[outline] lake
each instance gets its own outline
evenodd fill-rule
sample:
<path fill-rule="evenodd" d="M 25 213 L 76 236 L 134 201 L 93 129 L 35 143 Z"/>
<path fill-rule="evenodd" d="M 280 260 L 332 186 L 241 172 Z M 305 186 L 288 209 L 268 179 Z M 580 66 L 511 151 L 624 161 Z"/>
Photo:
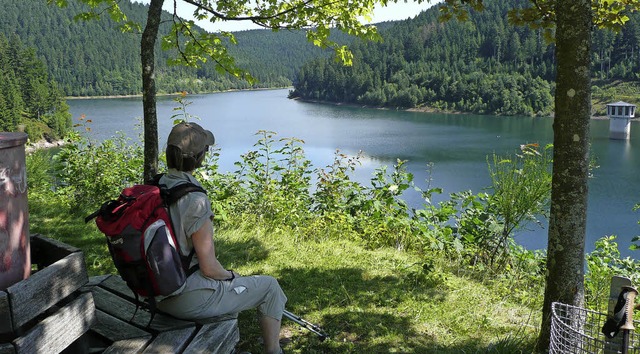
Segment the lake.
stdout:
<path fill-rule="evenodd" d="M 432 187 L 443 187 L 444 193 L 438 200 L 446 199 L 450 193 L 467 190 L 478 193 L 491 184 L 485 159 L 495 152 L 502 155 L 515 152 L 521 144 L 530 143 L 549 144 L 553 141 L 552 118 L 541 118 L 429 113 L 363 108 L 302 102 L 288 99 L 286 90 L 271 90 L 231 92 L 187 96 L 187 112 L 201 119 L 191 119 L 213 132 L 221 152 L 220 171 L 232 171 L 241 154 L 251 150 L 258 139 L 257 130 L 269 130 L 277 133 L 277 138 L 292 137 L 304 140 L 305 152 L 316 168 L 331 164 L 336 150 L 352 155 L 363 152 L 362 166 L 355 172 L 354 179 L 367 184 L 372 172 L 380 166 L 393 166 L 397 159 L 407 160 L 407 169 L 414 174 L 416 184 L 424 189 L 430 177 Z M 638 222 L 640 214 L 632 209 L 640 200 L 640 126 L 632 121 L 630 141 L 609 140 L 609 120 L 591 120 L 592 156 L 600 167 L 593 171 L 594 177 L 590 180 L 587 234 L 587 251 L 593 250 L 595 240 L 605 235 L 617 235 L 621 253 L 633 257 L 639 253 L 627 249 L 631 239 L 640 232 Z M 82 114 L 91 119 L 92 139 L 103 140 L 120 131 L 133 138 L 141 134 L 142 98 L 67 100 L 75 123 Z M 170 97 L 158 97 L 159 146 L 163 149 L 178 103 Z M 520 232 L 515 239 L 529 249 L 546 248 L 547 228 L 531 224 L 529 230 Z M 420 195 L 411 194 L 406 197 L 408 202 L 417 207 L 421 205 Z M 434 163 L 430 173 L 426 170 L 429 163 Z"/>

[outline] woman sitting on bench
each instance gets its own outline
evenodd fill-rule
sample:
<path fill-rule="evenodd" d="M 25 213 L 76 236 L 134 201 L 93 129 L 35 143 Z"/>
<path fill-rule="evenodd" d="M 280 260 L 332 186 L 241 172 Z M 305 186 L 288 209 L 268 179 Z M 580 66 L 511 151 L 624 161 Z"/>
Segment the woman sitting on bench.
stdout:
<path fill-rule="evenodd" d="M 256 307 L 260 315 L 260 325 L 266 353 L 282 353 L 279 342 L 281 320 L 287 299 L 275 278 L 263 275 L 241 276 L 234 271 L 225 269 L 217 259 L 214 245 L 211 203 L 205 193 L 193 192 L 181 198 L 169 209 L 182 256 L 188 256 L 194 248 L 200 270 L 190 275 L 183 287 L 171 296 L 160 300 L 157 306 L 160 310 L 179 318 L 189 320 L 198 320 L 239 312 Z M 170 188 L 183 183 L 191 183 L 201 186 L 191 173 L 201 165 L 209 148 L 215 141 L 213 134 L 195 123 L 181 123 L 173 127 L 167 140 L 166 157 L 169 170 L 160 180 L 160 184 L 165 185 Z"/>

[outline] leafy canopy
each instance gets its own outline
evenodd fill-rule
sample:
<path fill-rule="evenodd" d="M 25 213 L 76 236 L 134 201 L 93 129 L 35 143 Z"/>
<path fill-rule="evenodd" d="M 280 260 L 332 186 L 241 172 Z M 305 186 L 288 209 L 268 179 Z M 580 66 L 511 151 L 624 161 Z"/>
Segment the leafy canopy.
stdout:
<path fill-rule="evenodd" d="M 534 29 L 545 29 L 544 35 L 546 39 L 551 42 L 554 37 L 553 29 L 555 28 L 556 18 L 555 9 L 557 0 L 529 0 L 531 7 L 523 7 L 517 6 L 513 9 L 509 11 L 509 19 L 512 24 L 517 25 L 527 25 Z M 629 19 L 628 14 L 636 11 L 640 6 L 640 0 L 592 0 L 591 5 L 593 17 L 593 25 L 601 29 L 605 28 L 613 30 L 617 32 L 621 30 L 624 25 Z M 468 17 L 468 9 L 479 10 L 484 9 L 483 0 L 445 0 L 440 8 L 443 20 L 448 20 L 454 17 L 460 20 L 466 20 Z"/>

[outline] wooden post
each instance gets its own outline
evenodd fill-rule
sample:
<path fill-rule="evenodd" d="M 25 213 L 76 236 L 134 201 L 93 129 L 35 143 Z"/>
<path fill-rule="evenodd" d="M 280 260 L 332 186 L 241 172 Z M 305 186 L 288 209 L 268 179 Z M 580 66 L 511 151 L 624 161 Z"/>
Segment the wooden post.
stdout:
<path fill-rule="evenodd" d="M 635 329 L 633 322 L 633 313 L 635 306 L 635 298 L 639 292 L 633 287 L 625 287 L 624 290 L 628 291 L 626 300 L 627 300 L 625 308 L 626 316 L 626 321 L 621 327 L 623 334 L 623 341 L 622 354 L 628 354 L 630 335 Z"/>
<path fill-rule="evenodd" d="M 619 276 L 613 276 L 611 280 L 610 291 L 608 302 L 608 309 L 607 318 L 614 318 L 615 311 L 615 307 L 618 301 L 619 296 L 625 287 L 630 287 L 632 283 L 630 278 Z M 622 334 L 618 333 L 615 337 L 605 340 L 604 347 L 604 354 L 617 354 L 622 346 L 623 342 Z"/>
<path fill-rule="evenodd" d="M 28 136 L 24 133 L 10 133 L 0 132 L 0 290 L 4 290 L 16 283 L 29 277 L 31 268 L 28 217 L 26 169 L 25 158 L 25 143 Z"/>

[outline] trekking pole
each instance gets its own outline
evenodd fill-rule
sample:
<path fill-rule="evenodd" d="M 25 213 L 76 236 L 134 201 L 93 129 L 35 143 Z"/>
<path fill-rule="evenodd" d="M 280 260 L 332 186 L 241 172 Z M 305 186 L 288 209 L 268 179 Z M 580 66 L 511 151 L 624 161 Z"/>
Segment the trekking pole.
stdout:
<path fill-rule="evenodd" d="M 625 315 L 626 319 L 624 324 L 620 328 L 623 332 L 623 341 L 622 354 L 627 354 L 629 345 L 630 334 L 635 328 L 633 324 L 633 316 L 634 304 L 635 298 L 638 292 L 634 287 L 628 286 L 624 286 L 622 290 L 626 292 Z"/>
<path fill-rule="evenodd" d="M 320 341 L 323 341 L 328 338 L 328 335 L 318 326 L 309 322 L 294 314 L 284 309 L 283 316 L 292 321 L 296 323 L 315 334 L 319 337 Z"/>

